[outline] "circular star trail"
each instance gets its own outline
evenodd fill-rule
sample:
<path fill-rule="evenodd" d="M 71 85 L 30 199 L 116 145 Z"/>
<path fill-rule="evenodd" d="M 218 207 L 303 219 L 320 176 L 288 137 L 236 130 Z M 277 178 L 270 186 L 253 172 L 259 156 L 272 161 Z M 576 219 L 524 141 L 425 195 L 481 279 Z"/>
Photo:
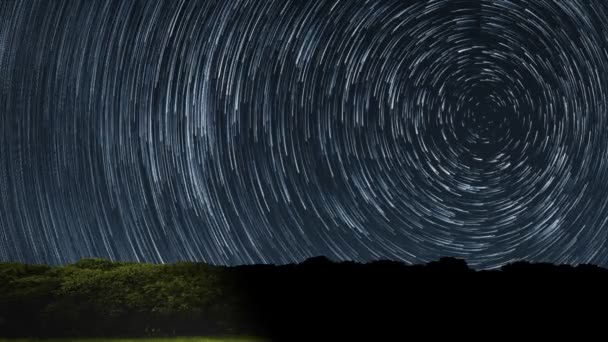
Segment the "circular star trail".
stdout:
<path fill-rule="evenodd" d="M 218 264 L 287 263 L 322 254 L 338 260 L 394 259 L 414 264 L 448 256 L 464 258 L 474 267 L 491 268 L 516 260 L 608 264 L 608 5 L 603 1 L 507 1 L 231 1 L 1 1 L 0 11 L 0 260 L 63 263 L 90 256 L 154 262 L 197 260 Z"/>

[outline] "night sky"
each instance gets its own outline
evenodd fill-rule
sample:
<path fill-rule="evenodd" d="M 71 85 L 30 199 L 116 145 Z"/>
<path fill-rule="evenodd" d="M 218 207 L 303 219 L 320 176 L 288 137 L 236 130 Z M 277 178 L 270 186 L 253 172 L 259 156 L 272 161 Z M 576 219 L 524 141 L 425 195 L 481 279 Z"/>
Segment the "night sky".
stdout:
<path fill-rule="evenodd" d="M 335 1 L 239 0 L 199 1 L 4 1 L 0 1 L 0 260 L 58 264 L 89 257 L 152 262 L 195 260 L 217 264 L 290 263 L 321 254 L 335 260 L 393 259 L 409 263 L 427 262 L 445 256 L 465 258 L 474 268 L 489 268 L 520 260 L 608 265 L 608 3 L 604 0 Z"/>

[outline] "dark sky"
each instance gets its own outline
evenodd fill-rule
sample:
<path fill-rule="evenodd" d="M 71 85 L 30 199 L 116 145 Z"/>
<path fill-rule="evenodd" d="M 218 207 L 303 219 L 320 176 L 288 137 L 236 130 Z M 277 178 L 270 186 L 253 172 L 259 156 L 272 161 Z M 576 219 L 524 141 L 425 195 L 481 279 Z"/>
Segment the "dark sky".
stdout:
<path fill-rule="evenodd" d="M 321 254 L 337 260 L 366 260 L 386 258 L 417 264 L 446 256 L 466 258 L 473 267 L 491 268 L 516 260 L 608 264 L 608 4 L 605 0 L 336 1 L 148 1 L 4 1 L 0 3 L 0 260 L 63 263 L 90 256 L 156 262 L 197 260 L 220 264 L 286 263 Z"/>

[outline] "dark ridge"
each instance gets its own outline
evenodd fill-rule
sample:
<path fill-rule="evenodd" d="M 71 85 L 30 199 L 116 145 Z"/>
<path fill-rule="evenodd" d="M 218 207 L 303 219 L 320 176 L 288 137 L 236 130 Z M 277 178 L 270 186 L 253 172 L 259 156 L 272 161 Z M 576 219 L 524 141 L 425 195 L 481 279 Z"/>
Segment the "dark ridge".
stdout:
<path fill-rule="evenodd" d="M 167 265 L 142 264 L 93 259 L 85 259 L 74 264 L 58 267 L 12 263 L 0 263 L 0 337 L 36 336 L 41 337 L 104 336 L 247 335 L 266 336 L 275 341 L 324 340 L 334 337 L 340 340 L 356 340 L 369 336 L 369 341 L 382 340 L 379 336 L 388 334 L 406 337 L 430 324 L 442 328 L 422 331 L 428 335 L 450 331 L 450 326 L 462 328 L 515 316 L 519 319 L 570 315 L 574 312 L 582 312 L 581 305 L 604 311 L 608 296 L 608 270 L 594 265 L 557 265 L 521 261 L 506 265 L 499 270 L 476 271 L 469 268 L 463 259 L 445 258 L 423 265 L 406 265 L 396 261 L 378 260 L 363 264 L 350 261 L 336 263 L 320 255 L 298 264 L 281 265 L 257 265 L 226 267 L 184 262 Z"/>
<path fill-rule="evenodd" d="M 448 257 L 423 265 L 410 266 L 394 261 L 379 260 L 363 264 L 352 262 L 333 263 L 325 259 L 310 260 L 299 265 L 285 266 L 268 269 L 254 266 L 238 266 L 234 270 L 250 299 L 249 304 L 257 319 L 256 326 L 263 327 L 277 340 L 313 340 L 320 335 L 334 335 L 341 339 L 350 336 L 358 338 L 369 335 L 370 341 L 377 340 L 379 334 L 405 336 L 430 324 L 440 326 L 441 329 L 420 331 L 426 334 L 451 330 L 441 330 L 454 323 L 460 329 L 486 320 L 490 321 L 511 315 L 523 319 L 528 315 L 539 315 L 538 319 L 552 315 L 572 316 L 570 307 L 582 304 L 594 306 L 603 311 L 608 297 L 608 270 L 592 265 L 554 265 L 543 263 L 516 262 L 505 266 L 498 270 L 475 271 L 463 260 Z"/>

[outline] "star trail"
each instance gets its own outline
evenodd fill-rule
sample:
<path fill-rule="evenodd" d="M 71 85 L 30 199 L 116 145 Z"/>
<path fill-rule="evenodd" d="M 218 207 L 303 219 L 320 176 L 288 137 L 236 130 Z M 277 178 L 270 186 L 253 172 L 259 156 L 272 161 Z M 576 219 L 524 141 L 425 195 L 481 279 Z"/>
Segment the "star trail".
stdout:
<path fill-rule="evenodd" d="M 88 257 L 155 262 L 195 260 L 217 264 L 290 263 L 321 254 L 336 260 L 394 259 L 408 263 L 427 262 L 445 256 L 464 258 L 475 268 L 493 268 L 517 260 L 608 265 L 608 5 L 604 0 L 332 1 L 209 1 L 3 1 L 0 7 L 0 260 L 61 264 Z"/>

